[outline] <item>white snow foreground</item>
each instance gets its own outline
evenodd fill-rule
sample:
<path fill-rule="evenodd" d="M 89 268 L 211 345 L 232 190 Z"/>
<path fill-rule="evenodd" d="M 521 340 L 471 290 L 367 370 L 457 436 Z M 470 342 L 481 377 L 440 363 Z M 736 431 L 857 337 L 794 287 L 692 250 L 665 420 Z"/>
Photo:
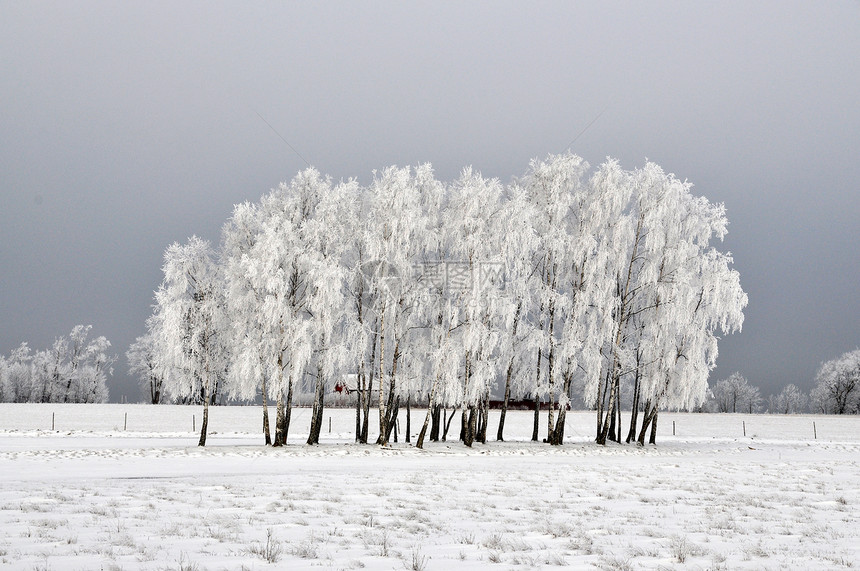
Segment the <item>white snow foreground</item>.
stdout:
<path fill-rule="evenodd" d="M 262 446 L 259 407 L 219 407 L 211 408 L 209 446 L 200 448 L 190 422 L 200 408 L 132 405 L 0 405 L 0 567 L 14 569 L 265 569 L 298 568 L 366 569 L 525 568 L 566 565 L 580 568 L 825 569 L 856 566 L 860 558 L 860 417 L 660 414 L 662 438 L 657 447 L 593 444 L 594 413 L 570 413 L 564 447 L 519 441 L 465 447 L 457 442 L 427 443 L 423 452 L 401 442 L 388 448 L 352 444 L 353 410 L 326 410 L 320 446 L 292 444 L 280 449 Z M 516 411 L 508 414 L 511 436 L 529 437 L 532 413 Z M 297 408 L 296 426 L 305 431 L 310 412 Z M 307 434 L 291 434 L 289 442 L 303 442 Z"/>

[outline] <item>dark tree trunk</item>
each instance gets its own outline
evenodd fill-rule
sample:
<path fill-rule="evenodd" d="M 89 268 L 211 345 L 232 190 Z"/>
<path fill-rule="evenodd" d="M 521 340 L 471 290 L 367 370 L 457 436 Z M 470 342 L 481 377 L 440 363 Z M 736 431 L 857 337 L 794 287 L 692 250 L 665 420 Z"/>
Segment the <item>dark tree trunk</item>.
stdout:
<path fill-rule="evenodd" d="M 372 387 L 372 379 L 373 375 L 371 375 L 363 390 L 364 390 L 363 404 L 364 410 L 364 416 L 361 428 L 361 437 L 360 442 L 364 444 L 368 444 L 369 424 L 369 412 L 371 404 L 371 396 L 370 387 Z"/>
<path fill-rule="evenodd" d="M 447 420 L 444 424 L 445 424 L 443 432 L 442 441 L 447 441 L 447 435 L 449 431 L 452 420 L 454 419 L 457 408 L 454 408 L 451 413 Z"/>
<path fill-rule="evenodd" d="M 73 381 L 73 378 L 74 377 L 70 376 L 67 384 L 63 403 L 68 403 L 69 400 L 70 388 Z M 201 447 L 205 444 L 200 444 Z M 205 442 L 205 438 L 203 438 L 204 443 Z M 45 402 L 44 399 L 43 397 L 43 402 Z"/>
<path fill-rule="evenodd" d="M 430 440 L 435 442 L 439 442 L 441 418 L 442 407 L 438 403 L 433 405 L 431 419 Z"/>
<path fill-rule="evenodd" d="M 406 416 L 406 429 L 405 442 L 410 443 L 411 439 L 410 432 L 411 434 L 411 400 L 407 393 Z"/>
<path fill-rule="evenodd" d="M 467 447 L 471 447 L 474 441 L 477 420 L 476 407 L 473 405 L 469 405 L 468 409 L 464 409 L 463 414 L 464 423 L 463 428 L 463 442 Z"/>
<path fill-rule="evenodd" d="M 436 432 L 438 437 L 438 427 L 437 412 L 439 408 L 435 402 L 435 395 L 438 382 L 438 376 L 431 389 L 428 400 L 428 406 L 423 423 L 422 427 L 419 433 L 416 447 L 420 449 L 423 448 L 424 440 L 432 417 L 433 420 L 433 428 Z M 433 439 L 431 429 L 431 440 Z"/>
<path fill-rule="evenodd" d="M 609 381 L 609 401 L 606 408 L 606 415 L 601 429 L 597 436 L 596 442 L 601 445 L 605 445 L 609 435 L 610 423 L 614 423 L 618 396 L 618 376 L 620 365 L 616 362 L 613 368 L 613 374 Z"/>
<path fill-rule="evenodd" d="M 355 412 L 356 416 L 355 423 L 355 443 L 361 443 L 361 428 L 362 424 L 361 419 L 361 415 L 363 408 L 363 391 L 361 390 L 363 382 L 363 373 L 361 373 L 357 376 L 356 397 L 356 401 Z"/>
<path fill-rule="evenodd" d="M 385 445 L 387 445 L 391 436 L 392 432 L 394 432 L 394 441 L 397 442 L 397 429 L 396 425 L 399 409 L 400 397 L 398 396 L 394 398 L 392 403 L 388 405 L 388 417 L 386 421 L 387 433 L 384 440 Z"/>
<path fill-rule="evenodd" d="M 389 379 L 389 390 L 386 404 L 381 422 L 381 426 L 382 430 L 376 443 L 384 446 L 388 445 L 392 429 L 390 422 L 392 418 L 396 418 L 396 413 L 391 415 L 391 409 L 395 401 L 397 367 L 400 355 L 399 340 L 395 342 L 391 373 Z"/>
<path fill-rule="evenodd" d="M 151 403 L 154 404 L 159 404 L 161 400 L 161 383 L 157 376 L 150 374 L 150 381 Z"/>
<path fill-rule="evenodd" d="M 481 413 L 481 427 L 479 431 L 479 436 L 478 440 L 483 444 L 486 444 L 487 440 L 488 418 L 489 414 L 489 398 L 490 396 L 489 391 L 487 391 L 482 402 Z"/>
<path fill-rule="evenodd" d="M 558 414 L 554 428 L 548 436 L 548 440 L 551 445 L 563 445 L 567 407 L 566 403 L 562 406 L 560 403 Z M 567 395 L 567 400 L 569 400 L 570 391 L 573 375 L 566 371 L 563 375 L 563 395 Z"/>
<path fill-rule="evenodd" d="M 560 406 L 554 429 L 548 438 L 549 444 L 557 446 L 563 444 L 565 423 L 566 421 L 566 406 Z"/>
<path fill-rule="evenodd" d="M 607 388 L 609 381 L 609 372 L 607 371 L 606 375 L 600 379 L 598 389 L 598 397 L 596 403 L 597 416 L 596 421 L 596 441 L 599 441 L 599 437 L 601 432 L 603 412 L 606 404 Z"/>
<path fill-rule="evenodd" d="M 278 447 L 283 446 L 286 442 L 286 432 L 285 428 L 286 424 L 284 398 L 282 389 L 277 394 L 276 410 L 275 435 L 273 446 Z"/>
<path fill-rule="evenodd" d="M 610 419 L 609 430 L 607 435 L 607 439 L 613 441 L 617 441 L 616 434 L 616 418 L 617 400 L 610 412 Z"/>
<path fill-rule="evenodd" d="M 614 403 L 610 412 L 610 424 L 607 439 L 620 443 L 621 429 L 620 416 L 621 412 L 620 407 L 620 378 L 616 377 L 614 381 L 613 391 L 615 396 Z"/>
<path fill-rule="evenodd" d="M 640 384 L 641 380 L 638 367 L 635 375 L 632 407 L 630 425 L 626 441 L 628 444 L 635 440 L 638 420 L 638 410 L 639 406 L 641 389 Z"/>
<path fill-rule="evenodd" d="M 428 410 L 428 414 L 424 422 L 420 431 L 419 432 L 418 439 L 416 443 L 416 448 L 422 449 L 423 447 L 424 441 L 430 421 L 430 414 Z"/>
<path fill-rule="evenodd" d="M 262 386 L 262 412 L 263 430 L 265 445 L 270 445 L 272 444 L 269 419 L 267 397 L 266 393 L 267 389 L 264 378 Z"/>
<path fill-rule="evenodd" d="M 461 416 L 461 425 L 460 429 L 459 440 L 465 443 L 468 442 L 467 446 L 471 446 L 471 443 L 474 438 L 474 431 L 471 435 L 467 435 L 469 419 L 468 413 L 474 408 L 471 403 L 466 407 L 467 397 L 467 389 L 469 385 L 471 377 L 471 353 L 467 350 L 465 357 L 465 366 L 463 382 L 463 391 L 462 395 L 464 407 Z"/>
<path fill-rule="evenodd" d="M 322 375 L 322 371 L 318 367 L 314 400 L 312 414 L 310 431 L 307 444 L 312 445 L 319 444 L 319 439 L 323 420 L 324 408 L 325 380 Z"/>
<path fill-rule="evenodd" d="M 479 407 L 474 404 L 471 408 L 469 422 L 469 434 L 472 439 L 473 444 L 477 433 L 477 421 L 480 414 Z"/>
<path fill-rule="evenodd" d="M 658 413 L 655 407 L 655 409 L 651 424 L 651 429 L 650 434 L 649 443 L 656 446 L 656 438 L 658 417 Z"/>
<path fill-rule="evenodd" d="M 218 405 L 219 391 L 219 383 L 217 377 L 214 382 L 214 385 L 211 396 L 211 404 Z"/>
<path fill-rule="evenodd" d="M 291 375 L 288 380 L 288 389 L 285 404 L 283 431 L 283 444 L 286 445 L 291 421 L 294 381 Z"/>
<path fill-rule="evenodd" d="M 377 337 L 375 334 L 372 339 L 370 366 L 370 373 L 364 380 L 364 384 L 362 388 L 363 393 L 364 411 L 364 417 L 361 429 L 361 437 L 360 442 L 364 444 L 368 444 L 369 430 L 369 412 L 371 404 L 372 389 L 374 380 L 375 370 L 374 366 L 377 349 Z M 378 322 L 374 321 L 374 330 Z"/>
<path fill-rule="evenodd" d="M 504 441 L 503 435 L 505 419 L 511 392 L 511 385 L 513 365 L 513 359 L 510 360 L 506 374 L 505 391 L 502 405 L 497 433 L 497 441 Z"/>
<path fill-rule="evenodd" d="M 650 400 L 646 400 L 644 407 L 642 425 L 639 431 L 637 442 L 638 446 L 644 446 L 646 434 L 656 416 L 657 408 L 656 403 L 652 403 Z"/>
<path fill-rule="evenodd" d="M 208 426 L 209 403 L 208 399 L 204 399 L 203 406 L 203 417 L 202 421 L 201 430 L 198 446 L 205 447 Z"/>

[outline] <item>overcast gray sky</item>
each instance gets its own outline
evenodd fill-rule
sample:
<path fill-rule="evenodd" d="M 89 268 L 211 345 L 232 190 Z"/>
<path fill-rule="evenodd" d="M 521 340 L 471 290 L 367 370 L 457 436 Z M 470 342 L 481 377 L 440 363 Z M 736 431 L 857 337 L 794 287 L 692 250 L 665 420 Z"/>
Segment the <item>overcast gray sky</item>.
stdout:
<path fill-rule="evenodd" d="M 767 394 L 790 382 L 808 390 L 820 362 L 860 346 L 860 2 L 392 2 L 388 3 L 44 2 L 2 0 L 0 14 L 0 353 L 6 354 L 23 340 L 40 349 L 78 323 L 92 323 L 95 334 L 108 336 L 121 358 L 111 385 L 112 400 L 141 398 L 126 372 L 125 350 L 144 330 L 166 245 L 194 234 L 216 241 L 234 203 L 256 199 L 305 165 L 256 114 L 260 114 L 314 166 L 338 179 L 353 176 L 368 182 L 372 169 L 430 161 L 441 179 L 451 180 L 466 164 L 505 181 L 524 171 L 530 158 L 560 152 L 599 114 L 571 149 L 594 165 L 611 155 L 631 169 L 649 159 L 696 185 L 693 192 L 726 204 L 731 228 L 723 248 L 732 251 L 750 301 L 743 333 L 724 339 L 713 381 L 738 370 Z"/>

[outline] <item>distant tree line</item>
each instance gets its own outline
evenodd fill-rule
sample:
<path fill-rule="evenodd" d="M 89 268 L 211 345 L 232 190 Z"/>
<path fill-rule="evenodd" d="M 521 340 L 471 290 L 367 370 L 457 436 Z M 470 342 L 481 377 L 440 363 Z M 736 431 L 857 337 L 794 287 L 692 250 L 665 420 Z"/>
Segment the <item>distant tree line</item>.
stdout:
<path fill-rule="evenodd" d="M 795 414 L 809 412 L 821 414 L 860 414 L 860 350 L 853 350 L 822 364 L 817 373 L 814 386 L 808 395 L 793 384 L 789 384 L 777 394 L 769 396 L 766 400 L 761 396 L 759 388 L 752 385 L 739 373 L 734 373 L 727 378 L 716 382 L 707 400 L 699 410 L 709 412 Z"/>
<path fill-rule="evenodd" d="M 716 359 L 718 335 L 740 330 L 747 301 L 730 257 L 711 245 L 726 234 L 725 208 L 690 193 L 691 186 L 651 163 L 629 172 L 610 159 L 593 171 L 577 155 L 565 154 L 532 161 L 526 174 L 507 186 L 467 168 L 453 183 L 437 181 L 430 166 L 383 169 L 366 188 L 353 180 L 336 183 L 310 168 L 253 203 L 238 204 L 224 227 L 219 248 L 196 237 L 166 248 L 163 279 L 146 332 L 129 351 L 131 369 L 139 375 L 153 403 L 168 396 L 204 404 L 200 444 L 204 446 L 208 407 L 218 393 L 233 399 L 263 398 L 263 438 L 276 446 L 285 443 L 296 395 L 312 395 L 313 410 L 308 443 L 317 443 L 326 394 L 348 377 L 356 396 L 356 439 L 368 443 L 370 406 L 378 409 L 378 444 L 388 443 L 400 409 L 406 407 L 408 428 L 412 403 L 427 408 L 416 445 L 445 436 L 457 409 L 459 437 L 466 445 L 487 440 L 489 399 L 495 388 L 505 395 L 496 438 L 503 439 L 505 407 L 511 398 L 530 398 L 535 405 L 533 440 L 539 440 L 541 401 L 546 412 L 545 442 L 562 444 L 566 408 L 573 397 L 596 411 L 595 441 L 622 440 L 622 408 L 629 409 L 626 442 L 654 441 L 659 410 L 700 406 L 706 399 L 708 374 Z M 270 399 L 275 405 L 274 432 L 267 413 Z"/>
<path fill-rule="evenodd" d="M 112 367 L 117 357 L 108 354 L 111 344 L 104 336 L 88 339 L 92 326 L 76 325 L 68 335 L 57 338 L 50 349 L 32 351 L 27 343 L 23 343 L 11 352 L 8 357 L 0 355 L 0 402 L 64 403 L 106 403 L 108 396 L 107 377 L 113 373 Z"/>
<path fill-rule="evenodd" d="M 750 384 L 745 377 L 737 371 L 725 379 L 717 381 L 711 391 L 708 399 L 700 410 L 704 412 L 731 413 L 744 413 L 753 414 L 762 412 L 788 414 L 795 414 L 807 412 L 808 397 L 796 386 L 791 384 L 783 388 L 780 393 L 770 396 L 766 399 L 762 397 L 759 387 Z"/>

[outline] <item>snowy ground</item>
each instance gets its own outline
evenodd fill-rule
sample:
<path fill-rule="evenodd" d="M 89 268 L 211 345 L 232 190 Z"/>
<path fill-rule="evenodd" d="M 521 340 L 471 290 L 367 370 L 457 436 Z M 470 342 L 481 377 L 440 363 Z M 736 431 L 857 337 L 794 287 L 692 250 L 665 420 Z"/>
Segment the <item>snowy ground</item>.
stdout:
<path fill-rule="evenodd" d="M 259 407 L 221 407 L 211 410 L 209 445 L 198 449 L 192 423 L 199 425 L 201 410 L 194 407 L 127 405 L 0 405 L 0 567 L 15 569 L 265 569 L 297 568 L 366 569 L 527 568 L 567 565 L 581 568 L 828 569 L 860 565 L 860 417 L 663 414 L 658 447 L 592 444 L 593 413 L 572 413 L 567 427 L 568 441 L 561 449 L 528 442 L 532 414 L 520 411 L 509 417 L 507 434 L 512 441 L 467 449 L 457 442 L 429 444 L 423 452 L 401 442 L 388 449 L 352 444 L 353 411 L 327 411 L 320 446 L 304 446 L 309 410 L 296 410 L 291 445 L 279 450 L 261 446 Z M 413 414 L 413 433 L 424 416 Z"/>

